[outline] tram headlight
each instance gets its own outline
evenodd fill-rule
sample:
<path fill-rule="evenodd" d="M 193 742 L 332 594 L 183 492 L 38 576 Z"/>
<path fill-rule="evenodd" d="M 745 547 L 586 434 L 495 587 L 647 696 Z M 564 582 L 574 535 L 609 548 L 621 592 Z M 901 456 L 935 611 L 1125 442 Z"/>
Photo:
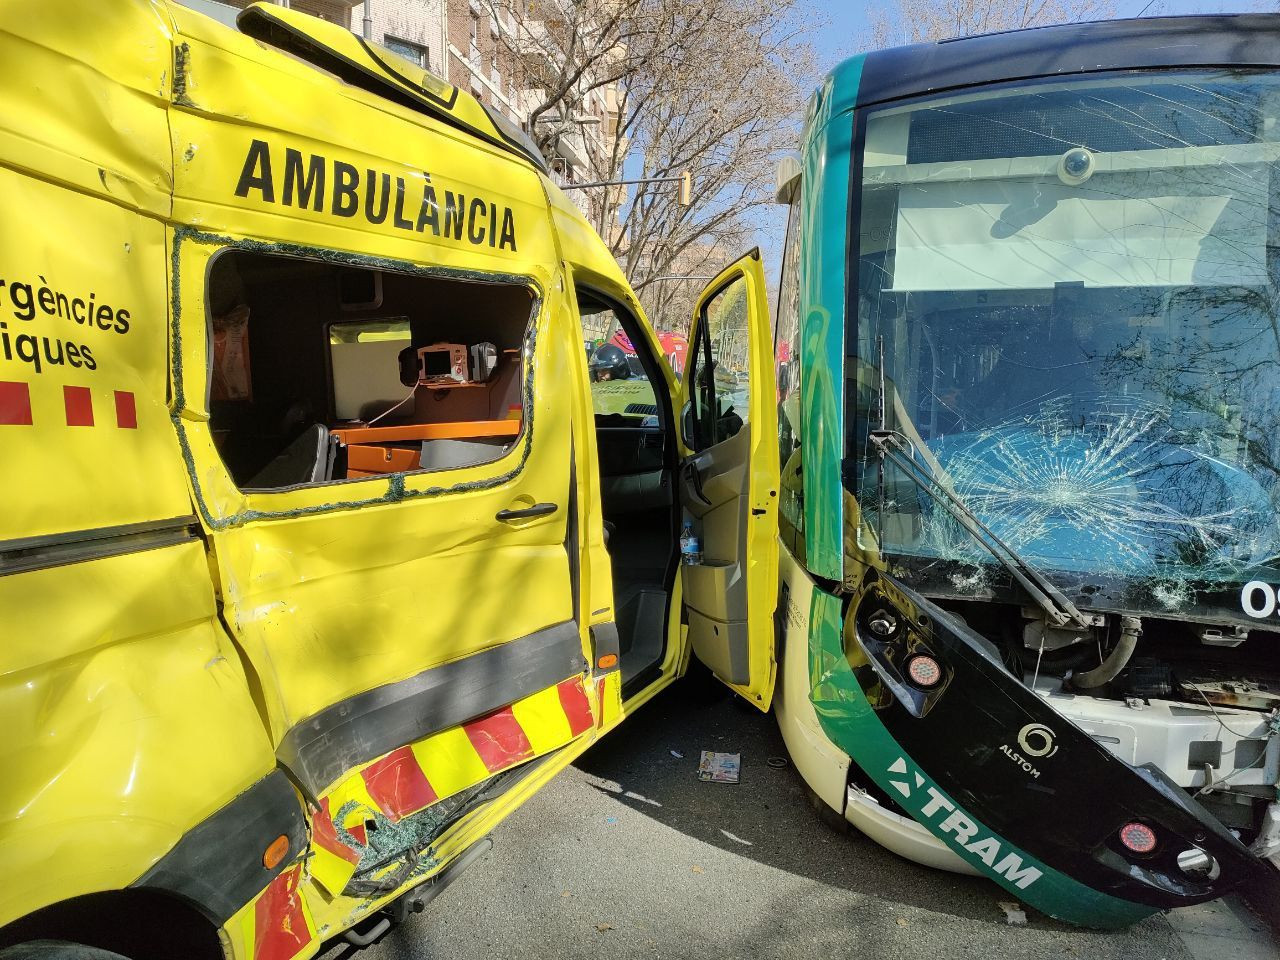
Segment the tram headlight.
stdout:
<path fill-rule="evenodd" d="M 907 676 L 914 685 L 922 689 L 931 689 L 937 686 L 942 680 L 944 675 L 941 665 L 933 657 L 923 654 L 913 655 L 907 662 L 906 667 Z"/>

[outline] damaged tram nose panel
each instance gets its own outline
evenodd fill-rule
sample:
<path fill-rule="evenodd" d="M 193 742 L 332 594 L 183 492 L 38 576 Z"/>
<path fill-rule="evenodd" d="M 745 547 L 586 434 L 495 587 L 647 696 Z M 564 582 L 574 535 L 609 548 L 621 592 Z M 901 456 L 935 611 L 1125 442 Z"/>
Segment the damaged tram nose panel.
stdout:
<path fill-rule="evenodd" d="M 852 599 L 845 616 L 843 655 L 872 713 L 902 752 L 900 761 L 864 770 L 896 804 L 977 868 L 1045 912 L 1062 916 L 1061 880 L 1069 878 L 1103 896 L 1123 900 L 1138 913 L 1205 902 L 1254 877 L 1260 863 L 1230 831 L 1158 768 L 1126 764 L 1008 672 L 993 645 L 955 616 L 890 578 L 871 572 Z M 1110 926 L 1103 913 L 1088 922 Z"/>

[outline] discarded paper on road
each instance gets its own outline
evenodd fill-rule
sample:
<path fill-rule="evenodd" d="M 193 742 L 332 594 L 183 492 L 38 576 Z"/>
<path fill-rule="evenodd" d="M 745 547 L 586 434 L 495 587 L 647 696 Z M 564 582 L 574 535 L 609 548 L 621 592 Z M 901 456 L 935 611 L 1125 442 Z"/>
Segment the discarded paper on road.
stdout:
<path fill-rule="evenodd" d="M 727 753 L 713 752 L 703 750 L 701 754 L 698 770 L 699 779 L 705 781 L 727 783 L 739 783 L 741 759 L 740 753 Z"/>

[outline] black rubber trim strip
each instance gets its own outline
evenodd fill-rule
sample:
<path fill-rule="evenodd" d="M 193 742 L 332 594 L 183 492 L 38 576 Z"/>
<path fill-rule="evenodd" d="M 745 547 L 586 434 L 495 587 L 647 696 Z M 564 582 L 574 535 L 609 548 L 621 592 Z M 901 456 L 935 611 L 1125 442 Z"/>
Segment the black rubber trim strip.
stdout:
<path fill-rule="evenodd" d="M 292 784 L 283 772 L 276 769 L 185 834 L 172 849 L 130 887 L 164 890 L 190 902 L 216 926 L 220 927 L 304 851 L 307 845 L 307 832 L 301 804 Z M 263 856 L 268 846 L 282 834 L 289 838 L 288 851 L 274 868 L 264 867 Z"/>
<path fill-rule="evenodd" d="M 406 680 L 388 684 L 331 705 L 287 731 L 277 750 L 277 757 L 316 797 L 351 768 L 436 732 L 453 727 L 581 673 L 586 669 L 577 622 L 566 621 L 473 655 L 428 670 Z"/>
<path fill-rule="evenodd" d="M 237 16 L 237 27 L 241 33 L 281 50 L 334 75 L 347 84 L 442 121 L 524 160 L 546 175 L 550 172 L 545 159 L 530 150 L 526 145 L 512 140 L 494 122 L 494 134 L 471 125 L 453 113 L 460 92 L 457 86 L 450 84 L 451 94 L 445 99 L 411 82 L 387 65 L 362 37 L 355 38 L 364 51 L 382 72 L 376 72 L 352 60 L 313 37 L 296 29 L 262 8 L 247 8 Z M 480 104 L 488 119 L 493 123 L 484 107 Z"/>
<path fill-rule="evenodd" d="M 570 450 L 570 468 L 567 501 L 567 509 L 566 532 L 564 545 L 568 557 L 573 616 L 575 621 L 581 621 L 581 594 L 579 524 L 576 450 L 571 437 Z"/>
<path fill-rule="evenodd" d="M 175 518 L 75 531 L 64 533 L 0 541 L 0 576 L 171 546 L 198 538 L 194 515 Z"/>
<path fill-rule="evenodd" d="M 1114 70 L 1208 67 L 1272 67 L 1280 65 L 1280 19 L 1273 14 L 1239 14 L 1150 18 L 1053 25 L 887 49 L 866 54 L 857 92 L 857 107 L 975 85 Z"/>
<path fill-rule="evenodd" d="M 275 16 L 271 11 L 260 8 L 246 8 L 237 13 L 236 24 L 239 32 L 263 43 L 289 53 L 310 64 L 333 74 L 343 81 L 366 91 L 420 111 L 426 108 L 431 114 L 470 132 L 484 136 L 449 113 L 457 100 L 459 88 L 440 78 L 452 91 L 448 98 L 443 98 L 425 88 L 414 84 L 388 68 L 360 36 L 354 38 L 385 73 L 378 73 L 347 57 L 318 39 Z"/>

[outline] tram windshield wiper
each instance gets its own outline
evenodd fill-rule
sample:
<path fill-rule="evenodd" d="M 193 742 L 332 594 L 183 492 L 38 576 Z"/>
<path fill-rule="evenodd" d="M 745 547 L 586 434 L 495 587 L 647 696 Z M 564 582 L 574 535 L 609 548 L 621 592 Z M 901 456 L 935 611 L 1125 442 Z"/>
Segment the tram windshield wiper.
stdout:
<path fill-rule="evenodd" d="M 879 428 L 870 431 L 869 440 L 880 458 L 878 477 L 879 515 L 883 514 L 885 475 L 885 462 L 893 463 L 915 484 L 960 523 L 973 538 L 1009 571 L 1036 604 L 1044 610 L 1051 626 L 1090 629 L 1091 621 L 1051 582 L 997 535 L 927 467 L 917 461 L 914 445 L 899 431 L 886 428 L 886 390 L 883 339 L 879 340 Z M 883 535 L 878 535 L 878 542 L 883 543 Z"/>

